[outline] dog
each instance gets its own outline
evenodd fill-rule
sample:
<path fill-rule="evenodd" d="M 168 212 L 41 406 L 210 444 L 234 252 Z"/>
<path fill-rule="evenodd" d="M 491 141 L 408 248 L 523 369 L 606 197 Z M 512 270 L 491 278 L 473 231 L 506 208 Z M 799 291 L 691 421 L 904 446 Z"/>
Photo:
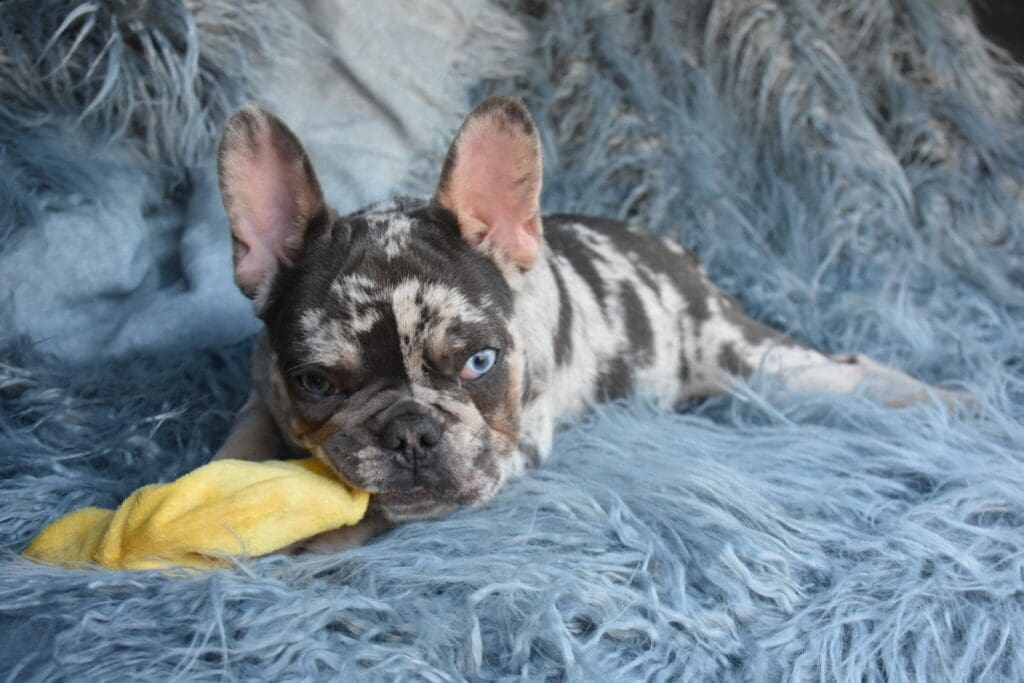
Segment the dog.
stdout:
<path fill-rule="evenodd" d="M 234 279 L 265 325 L 253 352 L 253 388 L 216 458 L 271 459 L 311 453 L 329 465 L 343 480 L 372 494 L 371 512 L 361 524 L 318 537 L 298 550 L 325 550 L 360 543 L 391 524 L 430 517 L 489 500 L 508 480 L 546 460 L 557 424 L 582 413 L 590 403 L 644 391 L 669 407 L 726 391 L 756 371 L 771 373 L 793 388 L 840 393 L 864 392 L 894 407 L 934 398 L 954 404 L 960 395 L 931 387 L 858 353 L 828 357 L 745 315 L 737 301 L 714 287 L 696 256 L 679 245 L 614 220 L 576 215 L 540 215 L 542 156 L 536 125 L 520 100 L 494 96 L 478 105 L 461 125 L 443 163 L 435 195 L 430 199 L 397 198 L 342 216 L 327 205 L 308 155 L 294 133 L 274 115 L 253 105 L 236 111 L 227 122 L 218 153 L 219 184 L 233 239 Z"/>

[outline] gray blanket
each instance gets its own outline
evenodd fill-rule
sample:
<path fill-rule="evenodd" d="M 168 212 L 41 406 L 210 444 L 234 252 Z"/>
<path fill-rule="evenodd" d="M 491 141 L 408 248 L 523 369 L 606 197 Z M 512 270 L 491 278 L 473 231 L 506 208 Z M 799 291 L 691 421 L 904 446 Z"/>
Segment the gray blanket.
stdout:
<path fill-rule="evenodd" d="M 78 359 L 184 347 L 216 347 L 252 336 L 259 323 L 231 281 L 230 236 L 216 190 L 213 155 L 219 124 L 230 107 L 248 98 L 276 110 L 306 141 L 329 199 L 346 212 L 401 190 L 427 190 L 415 162 L 436 153 L 469 105 L 468 89 L 482 77 L 506 70 L 508 49 L 521 35 L 516 22 L 486 4 L 467 0 L 441 0 L 368 3 L 317 0 L 297 9 L 239 6 L 220 0 L 191 3 L 191 16 L 174 3 L 51 3 L 53 26 L 37 26 L 32 6 L 16 2 L 0 9 L 1 35 L 17 47 L 15 58 L 42 60 L 57 78 L 84 80 L 91 99 L 84 112 L 72 110 L 82 97 L 68 97 L 67 111 L 40 112 L 38 100 L 53 86 L 0 71 L 0 91 L 15 98 L 8 111 L 18 121 L 9 134 L 30 138 L 63 127 L 57 157 L 39 158 L 38 145 L 19 159 L 0 154 L 0 167 L 29 166 L 40 179 L 19 211 L 13 193 L 0 208 L 10 236 L 0 244 L 0 328 L 8 335 L 27 335 L 42 351 Z M 157 39 L 183 20 L 193 24 L 180 32 L 193 57 Z M 52 182 L 53 170 L 83 165 L 80 152 L 86 152 L 84 170 L 63 185 Z M 237 38 L 258 29 L 261 42 L 248 52 L 239 52 Z M 157 71 L 162 77 L 133 80 L 133 69 Z M 135 39 L 119 23 L 134 11 Z M 160 126 L 138 139 L 139 125 Z M 248 10 L 247 23 L 232 23 Z"/>
<path fill-rule="evenodd" d="M 517 48 L 495 66 L 488 47 L 509 46 L 508 19 L 468 3 L 405 3 L 384 19 L 360 0 L 344 4 L 368 13 L 316 21 L 341 56 L 327 72 L 345 88 L 336 93 L 296 57 L 308 49 L 308 16 L 286 18 L 285 5 L 237 0 L 46 2 L 5 0 L 0 9 L 0 213 L 12 232 L 0 242 L 0 273 L 23 288 L 16 321 L 46 348 L 75 356 L 178 345 L 177 352 L 67 364 L 15 344 L 0 352 L 0 680 L 210 680 L 946 681 L 1024 681 L 1024 309 L 1021 305 L 1024 221 L 1024 71 L 987 45 L 963 0 L 610 0 L 517 3 L 530 38 L 522 66 Z M 719 285 L 755 316 L 829 352 L 858 349 L 931 383 L 970 391 L 977 414 L 952 416 L 937 404 L 892 411 L 859 398 L 786 391 L 762 377 L 680 415 L 634 400 L 603 407 L 558 435 L 550 463 L 510 483 L 485 506 L 402 526 L 361 548 L 328 556 L 244 558 L 235 567 L 185 576 L 43 567 L 16 554 L 45 524 L 82 505 L 115 506 L 140 485 L 173 479 L 209 460 L 246 393 L 247 346 L 195 350 L 240 333 L 251 317 L 227 280 L 226 232 L 206 167 L 220 122 L 235 102 L 279 86 L 277 105 L 310 140 L 333 201 L 343 210 L 394 189 L 429 190 L 446 141 L 431 131 L 456 125 L 464 103 L 464 77 L 507 65 L 511 72 L 479 89 L 523 96 L 538 123 L 545 151 L 545 209 L 623 216 L 695 248 Z M 423 19 L 428 10 L 465 19 Z"/>

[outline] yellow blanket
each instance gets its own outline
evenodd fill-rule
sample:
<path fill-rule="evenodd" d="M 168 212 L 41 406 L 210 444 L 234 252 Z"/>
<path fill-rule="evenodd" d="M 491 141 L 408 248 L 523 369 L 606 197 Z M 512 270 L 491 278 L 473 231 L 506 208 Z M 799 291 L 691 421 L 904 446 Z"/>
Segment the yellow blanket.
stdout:
<path fill-rule="evenodd" d="M 261 556 L 318 533 L 358 522 L 365 514 L 369 500 L 368 492 L 350 488 L 336 478 L 327 467 L 312 457 L 302 460 L 253 462 L 223 459 L 205 465 L 168 484 L 151 484 L 132 493 L 116 511 L 89 507 L 70 513 L 46 527 L 23 552 L 25 556 L 48 563 L 71 565 L 94 563 L 112 569 L 147 569 L 177 566 L 208 568 L 226 565 L 228 556 Z"/>

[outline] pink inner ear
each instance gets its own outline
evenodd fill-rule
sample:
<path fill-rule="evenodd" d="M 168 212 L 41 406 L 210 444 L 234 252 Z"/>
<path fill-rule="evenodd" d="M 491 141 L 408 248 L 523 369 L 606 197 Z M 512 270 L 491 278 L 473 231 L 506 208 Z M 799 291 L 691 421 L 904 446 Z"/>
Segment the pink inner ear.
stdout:
<path fill-rule="evenodd" d="M 506 122 L 484 115 L 467 123 L 456 141 L 456 157 L 440 196 L 441 202 L 458 216 L 465 240 L 475 246 L 490 247 L 500 255 L 524 267 L 531 266 L 539 254 L 541 226 L 539 219 L 539 202 L 541 167 L 539 151 L 536 141 Z"/>
<path fill-rule="evenodd" d="M 235 280 L 244 291 L 252 296 L 260 284 L 277 270 L 279 262 L 288 262 L 292 252 L 301 238 L 305 224 L 319 207 L 319 189 L 314 178 L 307 177 L 307 168 L 300 148 L 297 154 L 287 152 L 273 136 L 279 134 L 266 119 L 260 120 L 249 136 L 235 135 L 230 126 L 226 135 L 226 148 L 221 160 L 222 187 L 235 242 Z"/>
<path fill-rule="evenodd" d="M 235 237 L 245 248 L 236 264 L 236 277 L 247 280 L 260 279 L 275 269 L 278 259 L 288 261 L 285 246 L 295 229 L 297 219 L 295 201 L 291 188 L 295 186 L 294 173 L 289 173 L 287 168 L 290 164 L 281 159 L 276 152 L 261 146 L 231 163 L 237 166 L 234 176 L 236 184 L 233 188 L 232 201 L 236 218 L 233 225 Z"/>

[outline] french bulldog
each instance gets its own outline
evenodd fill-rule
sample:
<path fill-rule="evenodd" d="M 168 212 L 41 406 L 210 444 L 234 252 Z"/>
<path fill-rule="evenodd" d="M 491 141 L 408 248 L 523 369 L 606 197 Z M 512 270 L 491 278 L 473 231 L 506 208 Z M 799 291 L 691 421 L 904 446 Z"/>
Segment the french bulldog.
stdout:
<path fill-rule="evenodd" d="M 433 516 L 489 500 L 507 480 L 546 460 L 558 422 L 579 415 L 593 402 L 644 391 L 670 407 L 727 390 L 756 371 L 774 373 L 788 386 L 813 391 L 864 392 L 895 407 L 934 398 L 954 403 L 960 395 L 934 388 L 857 353 L 828 357 L 745 315 L 736 300 L 715 288 L 696 256 L 678 244 L 614 220 L 578 215 L 540 215 L 542 155 L 536 127 L 526 108 L 516 98 L 492 97 L 475 108 L 459 129 L 442 166 L 436 192 L 430 199 L 397 198 L 343 216 L 326 203 L 310 160 L 298 138 L 275 115 L 251 105 L 236 112 L 226 124 L 218 155 L 220 189 L 233 236 L 234 279 L 265 325 L 253 352 L 253 388 L 217 458 L 270 459 L 308 452 L 323 460 L 346 482 L 371 492 L 371 513 L 363 524 L 328 534 L 303 549 L 320 549 L 358 543 L 390 524 Z"/>

